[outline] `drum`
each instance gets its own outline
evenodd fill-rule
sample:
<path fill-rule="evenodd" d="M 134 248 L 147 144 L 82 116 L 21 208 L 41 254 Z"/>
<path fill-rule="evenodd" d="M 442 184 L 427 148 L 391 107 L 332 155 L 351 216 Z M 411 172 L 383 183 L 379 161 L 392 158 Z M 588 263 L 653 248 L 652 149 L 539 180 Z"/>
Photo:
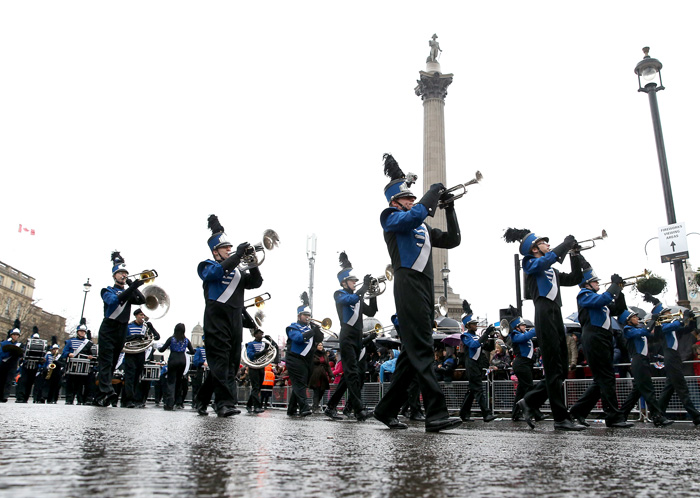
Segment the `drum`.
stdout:
<path fill-rule="evenodd" d="M 46 340 L 38 339 L 34 338 L 34 339 L 29 338 L 27 342 L 24 352 L 24 357 L 25 361 L 29 359 L 42 359 L 48 348 Z"/>
<path fill-rule="evenodd" d="M 87 376 L 90 370 L 90 360 L 87 358 L 73 357 L 75 358 L 68 358 L 66 369 L 66 374 L 70 375 Z"/>
<path fill-rule="evenodd" d="M 141 381 L 156 381 L 160 379 L 161 366 L 154 364 L 145 364 L 143 372 L 141 377 Z"/>

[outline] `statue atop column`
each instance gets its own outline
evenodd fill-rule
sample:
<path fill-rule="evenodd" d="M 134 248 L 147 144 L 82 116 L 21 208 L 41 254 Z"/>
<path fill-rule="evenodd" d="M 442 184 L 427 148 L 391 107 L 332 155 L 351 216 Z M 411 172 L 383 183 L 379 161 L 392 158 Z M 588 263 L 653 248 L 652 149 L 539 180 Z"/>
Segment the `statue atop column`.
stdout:
<path fill-rule="evenodd" d="M 430 54 L 426 61 L 427 62 L 438 62 L 437 60 L 439 53 L 443 51 L 440 49 L 439 42 L 437 42 L 437 34 L 432 34 L 432 40 L 429 40 Z"/>

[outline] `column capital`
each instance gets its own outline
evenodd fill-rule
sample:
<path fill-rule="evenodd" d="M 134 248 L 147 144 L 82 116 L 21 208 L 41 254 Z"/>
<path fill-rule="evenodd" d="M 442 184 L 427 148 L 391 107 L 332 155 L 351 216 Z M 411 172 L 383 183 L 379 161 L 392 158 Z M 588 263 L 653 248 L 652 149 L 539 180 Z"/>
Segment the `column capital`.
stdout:
<path fill-rule="evenodd" d="M 453 78 L 453 74 L 443 74 L 439 72 L 428 73 L 424 71 L 419 71 L 420 79 L 416 81 L 418 84 L 415 88 L 416 95 L 421 97 L 422 100 L 431 99 L 437 99 L 444 100 L 447 94 L 447 88 L 452 82 Z"/>

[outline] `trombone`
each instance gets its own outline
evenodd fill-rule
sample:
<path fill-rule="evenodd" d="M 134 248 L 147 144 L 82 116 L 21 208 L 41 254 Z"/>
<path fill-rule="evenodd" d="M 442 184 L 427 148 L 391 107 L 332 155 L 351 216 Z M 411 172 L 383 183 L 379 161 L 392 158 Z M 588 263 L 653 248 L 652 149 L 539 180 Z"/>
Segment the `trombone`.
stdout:
<path fill-rule="evenodd" d="M 643 273 L 635 276 L 629 277 L 623 279 L 623 286 L 636 284 L 638 280 L 644 278 L 648 278 L 651 274 L 650 270 L 644 269 Z M 600 284 L 600 287 L 606 286 L 612 284 L 612 282 L 605 282 L 607 283 Z M 634 282 L 627 283 L 627 280 L 631 280 L 634 279 Z"/>
<path fill-rule="evenodd" d="M 145 270 L 139 273 L 127 276 L 127 279 L 135 280 L 143 280 L 145 284 L 149 284 L 153 282 L 158 275 L 157 271 L 153 269 L 149 270 Z"/>
<path fill-rule="evenodd" d="M 255 306 L 256 308 L 261 309 L 265 306 L 265 302 L 270 299 L 271 299 L 271 295 L 267 292 L 253 298 L 246 299 L 244 302 L 244 308 Z M 249 303 L 249 301 L 253 301 Z"/>
<path fill-rule="evenodd" d="M 325 318 L 321 321 L 311 318 L 309 322 L 314 322 L 320 326 L 324 334 L 332 337 L 338 339 L 338 334 L 330 330 L 333 321 L 329 318 Z"/>
<path fill-rule="evenodd" d="M 467 191 L 466 187 L 475 184 L 479 183 L 483 180 L 483 176 L 480 171 L 476 171 L 475 178 L 463 184 L 460 184 L 448 189 L 442 190 L 441 195 L 447 194 L 455 191 L 462 190 L 459 194 L 454 195 L 453 197 L 446 201 L 439 201 L 438 206 L 443 208 L 452 203 L 456 200 L 466 195 Z"/>

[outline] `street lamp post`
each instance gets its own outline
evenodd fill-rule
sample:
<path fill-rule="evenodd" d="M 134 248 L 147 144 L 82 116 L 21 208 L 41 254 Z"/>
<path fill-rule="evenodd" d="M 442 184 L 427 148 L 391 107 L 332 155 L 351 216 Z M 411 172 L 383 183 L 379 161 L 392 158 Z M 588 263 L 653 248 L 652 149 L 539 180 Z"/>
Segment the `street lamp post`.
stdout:
<path fill-rule="evenodd" d="M 647 93 L 649 99 L 662 183 L 668 225 L 676 224 L 676 217 L 663 137 L 656 93 L 664 88 L 660 73 L 662 66 L 661 62 L 649 56 L 649 47 L 643 47 L 644 57 L 635 67 L 635 72 L 638 76 L 639 92 Z M 688 297 L 682 260 L 678 259 L 673 261 L 678 297 L 678 305 L 689 307 Z M 642 79 L 646 81 L 642 87 Z M 658 86 L 656 81 L 658 78 Z"/>
<path fill-rule="evenodd" d="M 89 277 L 86 282 L 86 283 L 83 284 L 84 295 L 84 299 L 83 306 L 81 312 L 81 323 L 84 316 L 84 312 L 87 294 L 91 289 L 91 285 L 89 282 Z"/>
<path fill-rule="evenodd" d="M 447 267 L 447 262 L 444 262 L 444 265 L 441 271 L 443 277 L 444 287 L 444 296 L 446 301 L 447 301 L 448 295 L 448 282 L 450 270 Z"/>

